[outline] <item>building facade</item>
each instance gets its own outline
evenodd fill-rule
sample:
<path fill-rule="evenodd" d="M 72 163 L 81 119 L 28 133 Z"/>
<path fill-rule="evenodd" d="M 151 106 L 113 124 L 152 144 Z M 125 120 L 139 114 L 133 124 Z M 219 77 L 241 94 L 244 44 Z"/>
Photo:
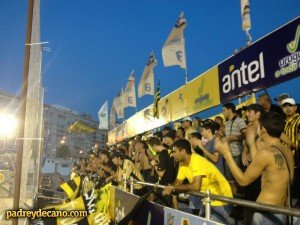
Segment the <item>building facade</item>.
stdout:
<path fill-rule="evenodd" d="M 64 158 L 68 158 L 73 159 L 86 156 L 87 151 L 91 150 L 96 147 L 96 148 L 105 149 L 107 144 L 107 130 L 99 130 L 98 127 L 99 124 L 92 119 L 90 115 L 84 114 L 80 114 L 72 110 L 61 106 L 55 105 L 46 105 L 45 103 L 44 108 L 44 154 L 46 154 L 47 158 L 57 158 L 58 152 L 62 147 L 67 148 L 67 152 L 69 152 L 69 156 L 65 155 Z M 89 133 L 68 133 L 67 130 L 70 126 L 76 122 L 76 121 L 80 121 L 89 126 L 95 128 L 95 132 Z"/>

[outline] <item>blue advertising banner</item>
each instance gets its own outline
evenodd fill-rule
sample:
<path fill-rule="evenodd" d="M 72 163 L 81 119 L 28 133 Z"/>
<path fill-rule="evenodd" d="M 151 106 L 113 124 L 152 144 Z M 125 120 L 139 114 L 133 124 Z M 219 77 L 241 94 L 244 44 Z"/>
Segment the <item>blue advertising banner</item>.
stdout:
<path fill-rule="evenodd" d="M 300 75 L 300 16 L 294 20 L 276 30 L 230 58 L 218 65 L 219 84 L 221 103 L 227 102 L 249 93 L 257 91 L 294 78 Z"/>
<path fill-rule="evenodd" d="M 180 211 L 165 207 L 164 210 L 165 215 L 164 218 L 164 225 L 221 225 L 221 223 L 219 223 L 202 218 L 191 214 L 185 213 Z"/>
<path fill-rule="evenodd" d="M 164 223 L 164 207 L 158 204 L 154 204 L 156 203 L 146 201 L 142 206 L 141 206 L 143 210 L 140 211 L 135 220 L 136 222 L 136 224 L 147 225 L 163 225 Z"/>
<path fill-rule="evenodd" d="M 134 224 L 153 225 L 163 225 L 164 223 L 164 213 L 163 206 L 153 203 L 154 202 L 144 201 L 141 206 L 142 210 L 139 210 L 137 214 L 132 218 L 136 223 Z M 121 190 L 117 188 L 115 188 L 115 197 L 113 206 L 114 216 L 114 220 L 115 222 L 119 222 L 127 215 L 132 211 L 139 199 L 139 197 L 137 196 Z"/>

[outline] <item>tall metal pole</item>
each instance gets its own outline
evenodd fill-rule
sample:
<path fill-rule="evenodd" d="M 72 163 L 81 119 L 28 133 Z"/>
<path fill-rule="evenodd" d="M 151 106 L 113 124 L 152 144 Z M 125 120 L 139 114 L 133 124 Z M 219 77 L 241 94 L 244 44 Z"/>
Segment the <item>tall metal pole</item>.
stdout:
<path fill-rule="evenodd" d="M 16 162 L 15 181 L 14 192 L 13 209 L 18 211 L 19 207 L 20 193 L 22 165 L 23 151 L 25 125 L 26 103 L 27 96 L 28 82 L 29 71 L 30 53 L 31 45 L 27 45 L 31 43 L 32 29 L 32 22 L 33 16 L 34 0 L 28 0 L 28 12 L 27 23 L 26 34 L 25 51 L 24 55 L 23 76 L 22 89 L 20 98 L 19 119 L 19 130 L 16 149 Z M 18 219 L 16 218 L 12 220 L 12 225 L 18 225 Z"/>

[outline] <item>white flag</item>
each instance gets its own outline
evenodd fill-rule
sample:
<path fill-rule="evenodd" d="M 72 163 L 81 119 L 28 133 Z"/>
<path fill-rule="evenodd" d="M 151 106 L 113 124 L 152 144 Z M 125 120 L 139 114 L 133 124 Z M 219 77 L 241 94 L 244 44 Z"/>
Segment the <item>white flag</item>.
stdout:
<path fill-rule="evenodd" d="M 181 68 L 186 69 L 186 64 L 185 45 L 185 41 L 183 32 L 185 28 L 187 23 L 183 13 L 182 11 L 178 19 L 162 49 L 162 54 L 163 62 L 165 67 L 177 65 L 179 65 Z"/>
<path fill-rule="evenodd" d="M 158 64 L 153 52 L 152 52 L 149 57 L 149 58 L 145 67 L 139 83 L 138 88 L 138 97 L 142 97 L 142 96 L 147 94 L 150 95 L 154 95 L 154 74 L 153 70 L 156 65 Z"/>
<path fill-rule="evenodd" d="M 118 119 L 124 118 L 124 112 L 123 97 L 123 90 L 121 90 L 119 94 L 114 98 L 113 102 L 113 106 L 117 114 Z"/>
<path fill-rule="evenodd" d="M 106 101 L 102 106 L 99 111 L 98 113 L 99 123 L 99 129 L 108 129 L 108 101 Z"/>
<path fill-rule="evenodd" d="M 136 107 L 136 98 L 135 85 L 135 81 L 134 70 L 133 70 L 130 75 L 128 79 L 128 81 L 124 91 L 124 96 L 123 94 L 124 102 L 124 108 L 129 107 Z"/>
<path fill-rule="evenodd" d="M 110 129 L 114 128 L 116 125 L 116 119 L 115 114 L 116 112 L 113 105 L 112 104 L 110 115 Z"/>
<path fill-rule="evenodd" d="M 249 0 L 241 0 L 241 8 L 242 24 L 242 30 L 245 31 L 249 31 L 251 28 L 250 10 L 249 4 Z"/>

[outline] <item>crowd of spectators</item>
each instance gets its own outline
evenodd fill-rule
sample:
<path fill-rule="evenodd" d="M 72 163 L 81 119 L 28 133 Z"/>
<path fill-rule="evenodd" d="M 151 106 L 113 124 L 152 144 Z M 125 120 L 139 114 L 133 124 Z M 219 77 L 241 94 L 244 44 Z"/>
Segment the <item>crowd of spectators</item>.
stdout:
<path fill-rule="evenodd" d="M 132 177 L 136 180 L 165 185 L 165 189 L 158 188 L 149 196 L 149 200 L 178 209 L 178 196 L 180 192 L 197 191 L 205 192 L 209 190 L 213 194 L 229 197 L 240 198 L 280 206 L 299 207 L 300 181 L 299 165 L 300 117 L 296 101 L 285 93 L 275 98 L 278 104 L 273 104 L 269 95 L 265 94 L 259 96 L 258 103 L 249 105 L 242 108 L 240 114 L 233 103 L 224 104 L 222 112 L 224 119 L 220 116 L 210 119 L 202 120 L 198 117 L 193 118 L 189 117 L 182 118 L 180 127 L 165 126 L 162 130 L 149 135 L 140 135 L 112 146 L 108 149 L 90 152 L 85 160 L 81 158 L 74 164 L 72 175 L 85 175 L 86 179 L 83 188 L 85 192 L 97 183 L 106 183 L 110 182 L 123 189 L 127 188 L 124 181 Z M 225 224 L 232 224 L 232 205 L 218 201 L 212 201 L 212 219 Z M 252 224 L 263 224 L 263 221 L 268 221 L 271 225 L 275 221 L 284 221 L 285 217 L 281 215 L 259 212 L 255 212 L 253 216 L 245 215 L 245 219 L 253 218 Z M 189 205 L 193 212 L 203 216 L 205 211 L 200 197 L 189 195 Z M 134 184 L 134 193 L 141 196 L 149 190 L 145 186 Z M 290 185 L 292 193 L 288 192 Z"/>

